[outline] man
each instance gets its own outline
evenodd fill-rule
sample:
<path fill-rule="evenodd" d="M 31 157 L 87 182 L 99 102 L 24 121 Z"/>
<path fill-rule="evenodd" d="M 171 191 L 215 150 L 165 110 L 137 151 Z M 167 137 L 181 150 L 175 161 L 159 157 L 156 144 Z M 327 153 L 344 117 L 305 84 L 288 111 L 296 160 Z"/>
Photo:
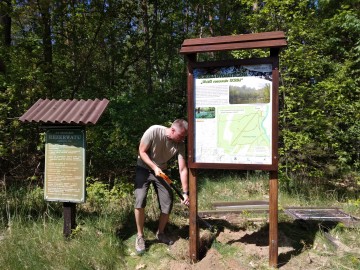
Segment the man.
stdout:
<path fill-rule="evenodd" d="M 137 253 L 141 255 L 145 250 L 144 229 L 146 198 L 150 184 L 153 183 L 154 188 L 157 195 L 160 207 L 160 214 L 158 227 L 156 238 L 161 242 L 170 245 L 174 243 L 164 234 L 164 230 L 169 218 L 173 202 L 173 195 L 170 186 L 158 175 L 167 169 L 167 162 L 177 154 L 178 160 L 179 172 L 182 186 L 184 199 L 182 203 L 189 206 L 188 177 L 188 170 L 186 165 L 184 140 L 187 135 L 188 123 L 182 119 L 177 119 L 172 123 L 171 127 L 167 127 L 155 125 L 146 130 L 141 139 L 139 147 L 139 155 L 137 161 L 135 184 L 135 216 L 137 228 L 137 236 L 135 246 Z"/>

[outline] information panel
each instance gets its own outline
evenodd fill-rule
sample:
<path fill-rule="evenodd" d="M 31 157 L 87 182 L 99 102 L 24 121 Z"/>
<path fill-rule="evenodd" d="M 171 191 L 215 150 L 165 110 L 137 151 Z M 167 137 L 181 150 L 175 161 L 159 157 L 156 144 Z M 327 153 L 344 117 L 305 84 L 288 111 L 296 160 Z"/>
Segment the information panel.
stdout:
<path fill-rule="evenodd" d="M 50 201 L 75 202 L 80 203 L 85 201 L 85 129 L 48 129 L 46 133 L 45 160 L 45 193 L 44 191 L 45 200 Z"/>
<path fill-rule="evenodd" d="M 194 131 L 195 136 L 194 140 L 195 150 L 194 162 L 199 163 L 257 164 L 272 165 L 272 64 L 258 64 L 256 65 L 243 65 L 224 67 L 215 67 L 197 68 L 193 70 L 194 78 Z"/>

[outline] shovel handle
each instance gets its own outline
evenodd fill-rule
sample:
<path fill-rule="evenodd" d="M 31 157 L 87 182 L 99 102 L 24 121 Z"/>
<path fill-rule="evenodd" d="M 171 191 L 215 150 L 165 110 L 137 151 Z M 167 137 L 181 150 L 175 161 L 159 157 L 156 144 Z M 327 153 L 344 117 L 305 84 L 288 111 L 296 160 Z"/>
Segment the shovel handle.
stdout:
<path fill-rule="evenodd" d="M 160 177 L 166 181 L 174 191 L 175 191 L 182 201 L 184 200 L 184 198 L 182 194 L 179 189 L 175 186 L 171 180 L 166 174 L 162 173 L 160 173 Z M 213 226 L 204 220 L 200 217 L 199 217 L 197 213 L 197 220 L 202 222 L 205 226 L 211 230 L 213 230 Z"/>
<path fill-rule="evenodd" d="M 174 185 L 172 181 L 166 174 L 162 173 L 160 173 L 160 177 L 166 181 L 170 186 L 177 194 L 180 198 L 182 200 L 184 200 L 184 198 L 182 194 L 178 188 Z"/>

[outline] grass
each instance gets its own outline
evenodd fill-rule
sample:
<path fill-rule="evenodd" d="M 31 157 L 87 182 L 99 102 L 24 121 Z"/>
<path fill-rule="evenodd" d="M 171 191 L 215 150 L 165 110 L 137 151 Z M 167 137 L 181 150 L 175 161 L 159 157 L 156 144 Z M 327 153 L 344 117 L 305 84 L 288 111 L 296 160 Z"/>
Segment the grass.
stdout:
<path fill-rule="evenodd" d="M 221 201 L 225 202 L 230 201 L 253 200 L 268 200 L 268 176 L 259 173 L 254 175 L 246 175 L 242 177 L 236 174 L 222 175 L 214 177 L 205 174 L 204 176 L 200 175 L 199 177 L 198 200 L 198 205 L 199 209 L 207 209 L 211 208 L 211 202 Z"/>
<path fill-rule="evenodd" d="M 120 269 L 123 264 L 124 251 L 122 242 L 112 233 L 98 229 L 99 223 L 85 218 L 81 227 L 81 231 L 77 231 L 72 240 L 66 240 L 62 235 L 62 224 L 61 220 L 45 221 L 22 222 L 14 221 L 12 226 L 1 242 L 0 250 L 1 254 L 0 259 L 0 263 L 3 269 L 108 269 Z M 104 221 L 100 218 L 99 222 Z"/>
<path fill-rule="evenodd" d="M 103 185 L 97 185 L 85 204 L 77 205 L 77 226 L 70 239 L 64 239 L 63 232 L 62 203 L 44 202 L 41 188 L 29 186 L 0 191 L 0 209 L 2 213 L 0 223 L 0 269 L 168 269 L 170 262 L 176 260 L 186 262 L 188 231 L 187 209 L 175 203 L 168 230 L 179 236 L 184 245 L 183 250 L 176 253 L 168 247 L 155 241 L 158 214 L 157 201 L 153 190 L 149 192 L 146 221 L 146 232 L 148 251 L 142 256 L 137 256 L 134 251 L 134 246 L 136 230 L 133 212 L 133 196 L 131 190 L 127 192 L 114 191 L 94 190 L 108 188 Z M 317 223 L 305 225 L 294 221 L 285 214 L 279 213 L 279 228 L 280 236 L 292 240 L 288 243 L 294 250 L 279 256 L 279 262 L 283 263 L 282 269 L 296 269 L 301 266 L 305 269 L 360 269 L 360 228 L 348 228 L 340 224 L 329 226 Z M 268 174 L 257 172 L 249 174 L 214 172 L 210 173 L 200 172 L 198 176 L 198 200 L 199 210 L 211 209 L 211 202 L 220 201 L 269 200 Z M 294 188 L 291 192 L 279 190 L 279 209 L 284 206 L 334 206 L 341 207 L 348 213 L 359 216 L 359 199 L 355 197 L 339 201 L 336 190 L 326 191 L 322 187 L 306 186 Z M 253 254 L 248 254 L 242 243 L 246 243 L 245 239 L 236 240 L 236 245 L 215 240 L 210 244 L 222 257 L 224 261 L 232 259 L 241 262 L 245 269 L 268 269 L 268 259 L 259 257 Z M 257 239 L 263 239 L 268 231 L 265 214 L 263 223 L 252 222 L 253 216 L 244 214 L 242 224 L 230 225 L 218 224 L 218 234 L 227 230 L 234 233 L 246 230 L 254 233 L 248 236 L 250 242 Z M 335 246 L 324 236 L 326 232 L 343 244 L 343 249 Z"/>

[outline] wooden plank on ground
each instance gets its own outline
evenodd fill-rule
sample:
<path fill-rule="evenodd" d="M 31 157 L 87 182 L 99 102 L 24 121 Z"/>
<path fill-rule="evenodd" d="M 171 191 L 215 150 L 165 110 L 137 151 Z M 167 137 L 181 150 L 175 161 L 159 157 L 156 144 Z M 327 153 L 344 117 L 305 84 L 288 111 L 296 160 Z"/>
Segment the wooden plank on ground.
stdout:
<path fill-rule="evenodd" d="M 235 214 L 242 215 L 240 214 L 258 213 L 262 213 L 266 214 L 269 212 L 268 209 L 247 209 L 235 210 L 232 209 L 228 210 L 210 210 L 198 211 L 198 215 L 201 217 L 217 217 L 226 215 L 231 214 Z"/>
<path fill-rule="evenodd" d="M 269 209 L 269 205 L 268 201 L 239 201 L 237 202 L 216 202 L 212 203 L 213 208 L 217 210 L 251 210 L 249 211 L 256 209 Z"/>

